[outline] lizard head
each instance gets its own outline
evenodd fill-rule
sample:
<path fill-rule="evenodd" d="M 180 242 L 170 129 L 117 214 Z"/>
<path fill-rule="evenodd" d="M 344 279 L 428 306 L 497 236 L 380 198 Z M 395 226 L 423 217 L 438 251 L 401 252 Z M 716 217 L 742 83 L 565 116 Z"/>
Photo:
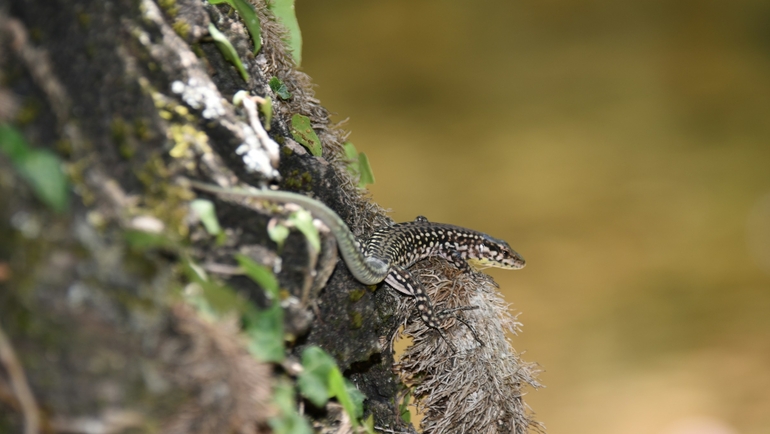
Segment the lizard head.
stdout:
<path fill-rule="evenodd" d="M 497 239 L 485 234 L 479 234 L 479 236 L 474 238 L 476 242 L 467 252 L 467 258 L 468 262 L 477 267 L 490 267 L 506 269 L 519 269 L 525 267 L 525 262 L 524 258 L 510 247 L 508 243 L 503 240 Z"/>

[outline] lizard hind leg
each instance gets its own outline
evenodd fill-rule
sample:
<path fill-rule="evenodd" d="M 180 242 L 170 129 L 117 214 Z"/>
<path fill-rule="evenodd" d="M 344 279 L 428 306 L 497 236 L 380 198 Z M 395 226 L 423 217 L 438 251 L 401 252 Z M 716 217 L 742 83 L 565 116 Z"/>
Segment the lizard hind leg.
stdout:
<path fill-rule="evenodd" d="M 479 306 L 461 306 L 455 308 L 445 309 L 436 313 L 437 318 L 441 319 L 447 317 L 452 317 L 466 326 L 480 346 L 484 346 L 484 343 L 479 336 L 475 328 L 467 321 L 461 316 L 456 314 L 456 312 L 464 311 L 473 310 L 479 309 Z"/>
<path fill-rule="evenodd" d="M 422 321 L 429 327 L 435 330 L 451 349 L 455 353 L 457 353 L 457 347 L 450 341 L 438 322 L 440 319 L 451 316 L 467 326 L 476 340 L 482 345 L 483 344 L 475 330 L 470 324 L 460 317 L 454 312 L 477 309 L 479 307 L 473 306 L 466 306 L 444 310 L 436 312 L 429 297 L 421 283 L 416 280 L 406 269 L 398 266 L 391 266 L 390 273 L 386 279 L 386 282 L 395 289 L 405 294 L 415 297 L 416 303 L 416 307 Z"/>

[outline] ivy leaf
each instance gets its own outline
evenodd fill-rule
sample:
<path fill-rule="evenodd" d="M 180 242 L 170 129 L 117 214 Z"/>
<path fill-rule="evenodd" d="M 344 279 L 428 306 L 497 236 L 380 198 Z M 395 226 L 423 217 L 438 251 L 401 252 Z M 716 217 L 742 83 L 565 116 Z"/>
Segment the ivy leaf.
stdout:
<path fill-rule="evenodd" d="M 272 77 L 269 81 L 269 85 L 271 89 L 279 98 L 283 100 L 287 100 L 292 98 L 292 94 L 288 90 L 286 86 L 280 79 L 276 77 Z"/>
<path fill-rule="evenodd" d="M 358 158 L 358 152 L 356 148 L 352 142 L 347 141 L 343 144 L 343 148 L 346 156 L 346 159 L 352 161 L 350 162 L 355 162 Z"/>
<path fill-rule="evenodd" d="M 289 234 L 289 228 L 280 223 L 278 224 L 268 226 L 267 230 L 269 238 L 273 241 L 278 245 L 279 250 L 282 249 L 284 243 Z"/>
<path fill-rule="evenodd" d="M 354 414 L 356 418 L 361 418 L 363 415 L 363 404 L 366 398 L 364 394 L 349 380 L 343 378 L 344 380 L 345 389 L 350 400 L 353 405 L 353 411 L 356 413 L 349 413 L 352 418 Z"/>
<path fill-rule="evenodd" d="M 217 46 L 224 58 L 234 65 L 242 77 L 244 81 L 248 82 L 250 78 L 234 47 L 226 37 L 214 25 L 210 23 L 208 29 Z"/>
<path fill-rule="evenodd" d="M 320 140 L 312 128 L 309 117 L 298 114 L 293 114 L 291 121 L 291 133 L 294 139 L 308 149 L 313 156 L 322 156 L 322 149 Z"/>
<path fill-rule="evenodd" d="M 215 317 L 219 317 L 230 314 L 234 312 L 240 314 L 244 309 L 245 300 L 237 294 L 235 290 L 228 286 L 211 280 L 201 268 L 191 261 L 184 262 L 184 272 L 189 281 L 196 283 L 201 288 L 202 293 L 198 295 L 205 299 L 206 305 L 210 307 Z"/>
<path fill-rule="evenodd" d="M 355 178 L 360 178 L 360 172 L 358 152 L 353 143 L 348 141 L 343 144 L 343 150 L 344 150 L 346 159 L 348 162 L 347 168 L 349 173 Z"/>
<path fill-rule="evenodd" d="M 279 363 L 285 359 L 284 343 L 283 314 L 283 310 L 278 302 L 274 302 L 270 308 L 263 310 L 253 310 L 244 314 L 244 330 L 249 339 L 248 344 L 248 350 L 253 356 L 262 361 Z"/>
<path fill-rule="evenodd" d="M 279 434 L 313 434 L 308 422 L 295 410 L 294 389 L 290 383 L 286 382 L 281 382 L 273 389 L 273 403 L 277 407 L 281 414 L 277 416 L 270 418 L 269 423 L 274 433 Z"/>
<path fill-rule="evenodd" d="M 248 277 L 265 289 L 270 299 L 274 300 L 278 300 L 279 296 L 279 284 L 275 276 L 271 270 L 264 266 L 255 262 L 248 256 L 241 254 L 236 254 L 235 257 L 237 261 Z"/>
<path fill-rule="evenodd" d="M 363 403 L 365 396 L 350 382 L 343 377 L 333 358 L 320 348 L 312 345 L 304 350 L 301 357 L 303 370 L 298 379 L 298 383 L 301 394 L 318 407 L 323 407 L 331 396 L 337 399 L 350 417 L 353 425 L 358 426 L 358 419 L 363 415 Z"/>
<path fill-rule="evenodd" d="M 348 162 L 348 171 L 355 177 L 359 179 L 358 187 L 363 189 L 366 185 L 375 183 L 373 172 L 370 166 L 369 161 L 365 153 L 359 153 L 352 142 L 344 142 L 343 148 Z"/>
<path fill-rule="evenodd" d="M 358 400 L 363 396 L 354 386 L 350 385 L 359 395 L 354 399 L 339 369 L 335 369 L 329 372 L 329 389 L 332 396 L 336 397 L 339 402 L 343 407 L 349 416 L 354 427 L 358 425 L 358 418 L 363 414 L 363 399 Z"/>
<path fill-rule="evenodd" d="M 320 348 L 316 346 L 311 346 L 304 350 L 301 357 L 303 369 L 297 381 L 301 394 L 313 403 L 317 407 L 322 408 L 331 396 L 328 385 L 329 373 L 333 370 L 337 369 L 335 361 L 325 352 Z"/>
<path fill-rule="evenodd" d="M 287 30 L 287 37 L 285 41 L 291 52 L 295 62 L 296 66 L 300 66 L 301 61 L 302 41 L 302 37 L 295 11 L 295 0 L 273 0 L 268 2 L 268 6 L 275 16 Z"/>
<path fill-rule="evenodd" d="M 203 199 L 196 199 L 191 202 L 190 207 L 200 219 L 205 228 L 209 234 L 215 236 L 223 232 L 217 218 L 213 202 Z"/>
<path fill-rule="evenodd" d="M 361 152 L 358 156 L 359 170 L 360 175 L 359 182 L 359 187 L 363 187 L 369 184 L 374 184 L 375 180 L 374 177 L 373 172 L 370 166 L 369 161 L 365 153 Z"/>
<path fill-rule="evenodd" d="M 61 169 L 61 161 L 57 155 L 46 149 L 36 149 L 32 148 L 21 133 L 15 128 L 9 125 L 0 125 L 0 151 L 7 155 L 18 172 L 27 182 L 40 200 L 57 213 L 61 213 L 67 210 L 69 185 L 68 180 Z"/>
<path fill-rule="evenodd" d="M 317 229 L 313 223 L 313 217 L 307 210 L 300 210 L 295 212 L 294 212 L 289 216 L 288 221 L 301 231 L 306 238 L 308 242 L 315 252 L 320 252 L 320 236 Z"/>
<path fill-rule="evenodd" d="M 15 128 L 6 124 L 0 124 L 0 151 L 4 152 L 14 163 L 28 156 L 33 150 L 21 133 Z"/>
<path fill-rule="evenodd" d="M 27 179 L 39 199 L 56 212 L 61 213 L 66 211 L 68 203 L 68 194 L 69 187 L 67 179 L 61 169 L 61 162 L 57 155 L 47 150 L 42 149 L 31 152 L 24 158 L 17 162 L 17 168 L 22 176 Z"/>

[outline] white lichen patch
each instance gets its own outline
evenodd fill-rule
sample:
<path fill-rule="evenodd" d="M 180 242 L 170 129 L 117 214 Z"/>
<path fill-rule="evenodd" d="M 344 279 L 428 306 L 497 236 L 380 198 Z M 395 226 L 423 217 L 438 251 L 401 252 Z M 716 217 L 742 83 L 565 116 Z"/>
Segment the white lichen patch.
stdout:
<path fill-rule="evenodd" d="M 239 126 L 244 134 L 244 142 L 234 151 L 243 158 L 243 162 L 249 172 L 257 172 L 262 173 L 270 177 L 278 177 L 278 171 L 272 166 L 270 157 L 266 151 L 261 145 L 253 129 L 245 123 L 239 122 Z"/>
<path fill-rule="evenodd" d="M 197 110 L 201 110 L 202 117 L 206 119 L 214 119 L 224 115 L 226 112 L 220 94 L 211 82 L 201 83 L 194 77 L 189 77 L 187 84 L 177 80 L 171 83 L 171 91 L 180 96 L 185 103 L 190 107 Z"/>

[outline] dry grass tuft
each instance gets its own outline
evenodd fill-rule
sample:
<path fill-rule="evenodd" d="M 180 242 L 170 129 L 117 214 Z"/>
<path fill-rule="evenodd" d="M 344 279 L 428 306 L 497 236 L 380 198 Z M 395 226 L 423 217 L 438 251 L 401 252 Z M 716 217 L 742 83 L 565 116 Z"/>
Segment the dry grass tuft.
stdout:
<path fill-rule="evenodd" d="M 524 386 L 541 387 L 536 378 L 538 370 L 533 364 L 523 362 L 513 348 L 507 334 L 517 332 L 520 325 L 498 292 L 496 283 L 486 274 L 463 274 L 440 259 L 432 259 L 417 264 L 411 271 L 425 286 L 438 310 L 464 306 L 478 306 L 478 309 L 459 313 L 464 320 L 474 327 L 484 346 L 480 345 L 466 326 L 456 319 L 448 318 L 441 322 L 447 336 L 459 350 L 455 354 L 436 332 L 425 325 L 417 315 L 410 315 L 414 308 L 414 299 L 400 297 L 400 310 L 409 318 L 404 331 L 415 343 L 404 352 L 397 365 L 397 372 L 404 383 L 412 387 L 418 410 L 424 415 L 421 426 L 425 433 L 507 433 L 524 434 L 530 430 L 541 431 L 543 426 L 533 420 L 531 411 L 522 398 Z"/>
<path fill-rule="evenodd" d="M 246 350 L 238 324 L 234 318 L 213 323 L 203 319 L 188 305 L 179 304 L 173 307 L 174 329 L 182 339 L 170 341 L 161 349 L 161 357 L 175 367 L 172 377 L 190 392 L 190 398 L 180 411 L 169 417 L 162 431 L 166 433 L 205 433 L 228 432 L 243 434 L 258 434 L 273 410 L 270 405 L 272 382 L 272 366 L 256 361 Z"/>

